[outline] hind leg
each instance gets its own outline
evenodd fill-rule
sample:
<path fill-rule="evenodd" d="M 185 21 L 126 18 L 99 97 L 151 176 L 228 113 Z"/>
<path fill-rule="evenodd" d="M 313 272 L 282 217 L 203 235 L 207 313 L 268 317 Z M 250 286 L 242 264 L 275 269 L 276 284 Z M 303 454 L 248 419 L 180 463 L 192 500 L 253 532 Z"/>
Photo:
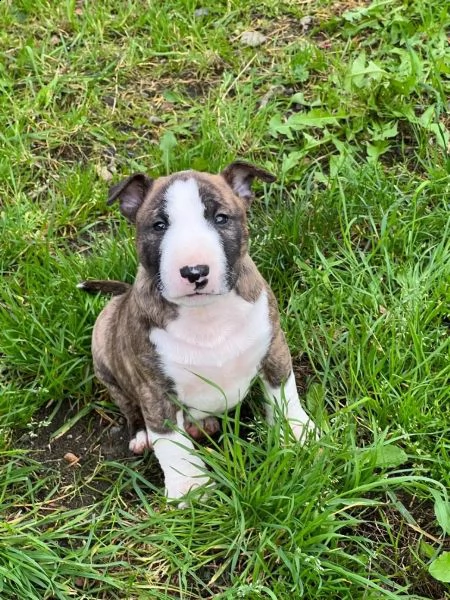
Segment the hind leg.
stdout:
<path fill-rule="evenodd" d="M 136 454 L 141 454 L 147 449 L 152 449 L 152 444 L 148 437 L 145 422 L 140 407 L 122 389 L 118 384 L 111 372 L 104 364 L 97 364 L 95 366 L 95 372 L 97 377 L 104 385 L 108 390 L 111 397 L 115 403 L 120 409 L 127 421 L 130 436 L 129 449 Z"/>
<path fill-rule="evenodd" d="M 127 420 L 130 437 L 129 448 L 134 454 L 143 454 L 145 450 L 150 450 L 154 448 L 148 434 L 143 415 L 140 408 L 115 384 L 106 381 L 97 375 L 108 390 L 110 395 L 121 411 Z M 187 434 L 193 439 L 198 440 L 215 434 L 221 428 L 218 419 L 214 417 L 208 417 L 193 424 L 188 418 L 184 418 L 184 428 Z"/>
<path fill-rule="evenodd" d="M 202 419 L 195 423 L 192 422 L 187 418 L 184 419 L 184 426 L 185 430 L 193 439 L 198 440 L 208 436 L 214 435 L 220 429 L 220 425 L 218 419 L 214 417 L 207 417 L 204 419 Z"/>
<path fill-rule="evenodd" d="M 127 421 L 130 435 L 130 441 L 129 446 L 130 450 L 137 454 L 142 454 L 146 448 L 151 448 L 151 444 L 148 438 L 145 422 L 139 403 L 134 395 L 129 394 L 127 389 L 119 383 L 115 375 L 115 371 L 111 366 L 111 357 L 110 352 L 116 343 L 115 337 L 110 334 L 115 330 L 114 321 L 116 312 L 121 302 L 120 295 L 110 301 L 104 308 L 98 317 L 95 323 L 92 336 L 92 352 L 95 374 L 98 379 L 108 390 L 112 399 L 119 408 Z"/>
<path fill-rule="evenodd" d="M 134 454 L 142 455 L 146 449 L 151 450 L 153 447 L 148 435 L 143 416 L 140 408 L 130 401 L 122 392 L 117 389 L 112 389 L 108 385 L 108 389 L 115 402 L 120 408 L 127 420 L 129 433 L 130 437 L 129 448 Z"/>
<path fill-rule="evenodd" d="M 129 449 L 135 454 L 142 454 L 147 449 L 152 450 L 153 446 L 149 438 L 146 430 L 139 428 L 136 432 L 131 438 L 129 444 Z"/>

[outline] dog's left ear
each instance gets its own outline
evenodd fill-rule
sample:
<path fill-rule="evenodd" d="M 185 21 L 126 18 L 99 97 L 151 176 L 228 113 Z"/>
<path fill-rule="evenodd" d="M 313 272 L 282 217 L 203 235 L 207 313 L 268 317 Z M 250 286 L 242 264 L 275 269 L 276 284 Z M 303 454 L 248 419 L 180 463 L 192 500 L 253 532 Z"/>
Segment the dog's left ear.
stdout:
<path fill-rule="evenodd" d="M 107 203 L 109 206 L 118 198 L 120 205 L 120 210 L 125 217 L 134 224 L 136 218 L 136 214 L 139 208 L 142 204 L 148 192 L 151 188 L 153 184 L 153 180 L 143 173 L 136 173 L 115 185 L 110 188 Z"/>
<path fill-rule="evenodd" d="M 266 170 L 246 162 L 238 160 L 230 164 L 223 170 L 221 174 L 232 189 L 236 195 L 240 197 L 250 204 L 253 197 L 253 193 L 251 187 L 254 179 L 257 178 L 265 182 L 270 183 L 274 182 L 276 178 L 273 174 Z"/>

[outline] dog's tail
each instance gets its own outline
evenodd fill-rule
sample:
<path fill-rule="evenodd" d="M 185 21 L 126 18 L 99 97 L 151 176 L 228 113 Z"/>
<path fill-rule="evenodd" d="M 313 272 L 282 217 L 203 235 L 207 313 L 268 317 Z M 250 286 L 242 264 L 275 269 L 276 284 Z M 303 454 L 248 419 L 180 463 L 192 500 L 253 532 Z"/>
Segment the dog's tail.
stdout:
<path fill-rule="evenodd" d="M 77 288 L 81 289 L 89 293 L 93 294 L 98 293 L 107 294 L 111 294 L 114 296 L 120 295 L 125 293 L 131 288 L 130 284 L 116 280 L 87 280 L 77 284 Z"/>

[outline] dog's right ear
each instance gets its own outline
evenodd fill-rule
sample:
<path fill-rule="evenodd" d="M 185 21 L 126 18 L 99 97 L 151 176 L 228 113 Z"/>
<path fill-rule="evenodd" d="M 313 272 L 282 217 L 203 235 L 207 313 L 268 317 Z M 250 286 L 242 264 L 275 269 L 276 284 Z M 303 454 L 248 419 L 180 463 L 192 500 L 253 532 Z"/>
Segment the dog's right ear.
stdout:
<path fill-rule="evenodd" d="M 120 209 L 122 213 L 130 222 L 134 223 L 136 219 L 136 214 L 153 184 L 153 180 L 143 173 L 136 173 L 115 185 L 110 188 L 107 203 L 109 206 L 117 199 L 119 199 Z"/>

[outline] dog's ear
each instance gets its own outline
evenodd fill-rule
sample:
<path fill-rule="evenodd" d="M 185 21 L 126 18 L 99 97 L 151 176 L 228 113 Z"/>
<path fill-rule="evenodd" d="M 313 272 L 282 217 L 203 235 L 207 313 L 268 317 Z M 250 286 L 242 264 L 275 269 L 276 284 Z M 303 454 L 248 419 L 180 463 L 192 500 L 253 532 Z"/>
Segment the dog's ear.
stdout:
<path fill-rule="evenodd" d="M 254 179 L 257 178 L 265 182 L 271 183 L 275 181 L 276 177 L 268 171 L 264 169 L 243 161 L 237 160 L 226 167 L 221 174 L 232 189 L 236 195 L 240 197 L 250 204 L 253 197 L 253 193 L 251 187 Z"/>
<path fill-rule="evenodd" d="M 134 224 L 136 218 L 136 214 L 143 201 L 153 184 L 153 180 L 143 173 L 136 173 L 115 185 L 110 188 L 107 203 L 109 206 L 118 198 L 120 205 L 120 210 L 125 217 Z"/>

